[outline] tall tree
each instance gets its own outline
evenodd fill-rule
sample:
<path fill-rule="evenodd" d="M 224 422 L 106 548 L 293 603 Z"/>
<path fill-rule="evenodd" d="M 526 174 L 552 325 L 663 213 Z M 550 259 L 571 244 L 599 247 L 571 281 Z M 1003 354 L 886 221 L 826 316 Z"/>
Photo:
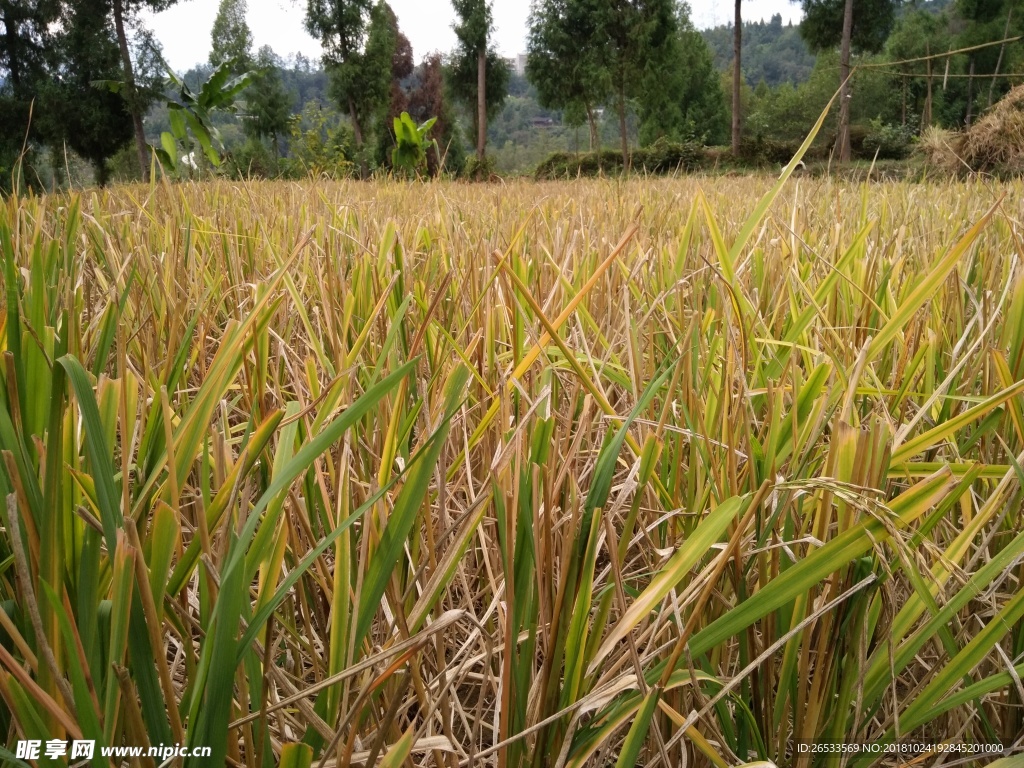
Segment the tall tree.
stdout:
<path fill-rule="evenodd" d="M 657 52 L 659 56 L 649 58 L 644 70 L 643 88 L 636 100 L 640 121 L 639 137 L 641 144 L 649 144 L 662 137 L 673 141 L 700 140 L 716 143 L 724 140 L 729 133 L 725 97 L 707 44 L 690 20 L 688 6 L 684 3 L 677 10 L 677 32 Z"/>
<path fill-rule="evenodd" d="M 695 28 L 687 13 L 684 17 L 681 6 L 679 40 L 681 52 L 681 70 L 687 74 L 682 96 L 683 117 L 691 138 L 699 138 L 710 145 L 724 143 L 729 127 L 726 94 L 722 89 L 719 74 L 715 67 L 711 50 L 700 31 Z"/>
<path fill-rule="evenodd" d="M 900 120 L 903 125 L 907 125 L 911 116 L 919 116 L 921 130 L 931 125 L 937 111 L 935 103 L 943 97 L 936 95 L 933 80 L 942 78 L 942 70 L 933 71 L 943 65 L 942 60 L 934 61 L 925 58 L 933 54 L 943 52 L 954 48 L 949 19 L 945 12 L 938 14 L 922 9 L 916 9 L 901 16 L 885 44 L 886 55 L 890 60 L 900 62 Z M 914 59 L 927 59 L 920 62 Z"/>
<path fill-rule="evenodd" d="M 306 26 L 308 31 L 320 40 L 324 50 L 323 59 L 329 73 L 331 95 L 350 115 L 362 173 L 366 173 L 367 165 L 364 151 L 365 133 L 382 102 L 386 100 L 390 84 L 390 65 L 395 43 L 391 33 L 389 9 L 383 0 L 373 4 L 368 0 L 307 0 Z"/>
<path fill-rule="evenodd" d="M 402 81 L 409 77 L 414 71 L 413 49 L 408 38 L 399 28 L 397 17 L 389 6 L 385 2 L 384 6 L 387 12 L 393 38 L 391 69 L 390 100 L 390 105 L 385 121 L 390 124 L 390 119 L 407 110 L 408 99 L 402 85 Z"/>
<path fill-rule="evenodd" d="M 95 81 L 108 81 L 117 77 L 121 67 L 118 46 L 107 12 L 106 0 L 77 0 L 65 5 L 57 30 L 54 51 L 58 60 L 53 69 L 52 77 L 40 91 L 42 106 L 41 118 L 47 138 L 54 145 L 65 143 L 94 165 L 98 184 L 105 185 L 108 178 L 107 160 L 132 138 L 131 117 L 124 99 L 109 89 L 97 87 Z"/>
<path fill-rule="evenodd" d="M 155 13 L 165 10 L 175 4 L 178 0 L 110 0 L 110 7 L 121 57 L 123 83 L 124 87 L 122 91 L 132 117 L 132 123 L 141 176 L 144 180 L 148 180 L 150 161 L 150 152 L 145 139 L 143 116 L 157 94 L 145 88 L 140 88 L 125 26 L 139 9 L 146 9 Z"/>
<path fill-rule="evenodd" d="M 0 184 L 11 180 L 10 174 L 30 128 L 37 133 L 39 127 L 31 125 L 32 104 L 35 94 L 48 75 L 49 67 L 48 60 L 53 54 L 53 30 L 60 8 L 57 2 L 49 0 L 0 0 L 0 23 L 2 30 L 0 37 L 0 164 Z"/>
<path fill-rule="evenodd" d="M 247 6 L 246 0 L 221 0 L 211 32 L 211 52 L 208 60 L 214 68 L 227 61 L 236 62 L 234 69 L 238 72 L 246 71 L 252 63 L 252 54 L 253 36 L 246 20 Z"/>
<path fill-rule="evenodd" d="M 813 50 L 819 51 L 840 46 L 840 102 L 839 123 L 836 144 L 836 152 L 841 162 L 848 162 L 851 156 L 850 137 L 850 102 L 853 94 L 850 79 L 852 50 L 874 53 L 882 49 L 895 20 L 895 7 L 900 0 L 858 0 L 854 15 L 854 0 L 802 0 L 804 16 L 800 29 L 801 34 Z"/>
<path fill-rule="evenodd" d="M 489 0 L 451 0 L 458 18 L 453 26 L 458 42 L 453 61 L 452 81 L 456 95 L 468 102 L 475 102 L 474 126 L 477 134 L 477 156 L 482 165 L 485 159 L 487 119 L 503 102 L 507 93 L 508 75 L 507 65 L 488 44 L 493 25 L 491 6 Z M 469 74 L 475 72 L 475 85 Z"/>
<path fill-rule="evenodd" d="M 51 26 L 57 19 L 60 9 L 59 3 L 54 0 L 0 0 L 0 23 L 3 27 L 3 33 L 0 37 L 0 81 L 7 92 L 22 91 L 30 87 L 33 81 L 45 72 L 46 53 L 51 34 Z"/>
<path fill-rule="evenodd" d="M 310 34 L 319 39 L 324 50 L 323 61 L 332 74 L 333 81 L 337 83 L 335 90 L 342 107 L 348 110 L 353 126 L 353 131 L 357 146 L 362 147 L 363 137 L 356 105 L 358 93 L 358 81 L 354 76 L 365 40 L 371 4 L 370 0 L 307 0 L 306 27 Z"/>
<path fill-rule="evenodd" d="M 652 93 L 645 87 L 645 72 L 657 67 L 668 59 L 677 34 L 676 0 L 596 0 L 598 18 L 604 29 L 606 60 L 616 98 L 623 163 L 627 170 L 631 167 L 627 123 L 628 100 Z"/>
<path fill-rule="evenodd" d="M 396 78 L 400 80 L 412 71 L 412 59 L 411 46 L 399 30 L 396 16 L 385 0 L 378 0 L 371 10 L 366 46 L 360 62 L 360 80 L 362 108 L 364 113 L 364 122 L 372 120 L 374 130 L 379 133 L 382 124 L 388 124 L 388 107 L 393 94 Z M 399 51 L 401 41 L 403 50 Z"/>
<path fill-rule="evenodd" d="M 684 123 L 682 97 L 690 73 L 682 71 L 684 43 L 680 36 L 681 19 L 688 19 L 688 7 L 673 0 L 536 0 L 532 7 L 528 72 L 537 88 L 543 104 L 564 109 L 587 109 L 594 134 L 592 107 L 608 97 L 613 97 L 618 116 L 621 150 L 625 168 L 630 167 L 628 116 L 630 102 L 636 103 L 642 122 L 646 123 L 644 139 L 676 132 Z"/>
<path fill-rule="evenodd" d="M 733 38 L 732 102 L 731 143 L 732 154 L 738 157 L 740 149 L 742 118 L 741 111 L 741 98 L 742 76 L 741 68 L 742 48 L 742 15 L 741 0 L 735 0 Z"/>
<path fill-rule="evenodd" d="M 534 0 L 531 9 L 527 48 L 528 54 L 526 75 L 536 88 L 541 107 L 585 115 L 589 126 L 591 151 L 598 149 L 600 144 L 595 111 L 610 93 L 609 73 L 603 60 L 603 31 L 591 0 Z"/>
<path fill-rule="evenodd" d="M 264 46 L 259 49 L 256 59 L 256 68 L 253 84 L 245 91 L 247 118 L 245 125 L 247 133 L 259 139 L 271 138 L 275 158 L 279 156 L 279 136 L 287 130 L 289 118 L 291 114 L 291 97 L 284 88 L 281 76 L 281 62 L 269 46 Z"/>

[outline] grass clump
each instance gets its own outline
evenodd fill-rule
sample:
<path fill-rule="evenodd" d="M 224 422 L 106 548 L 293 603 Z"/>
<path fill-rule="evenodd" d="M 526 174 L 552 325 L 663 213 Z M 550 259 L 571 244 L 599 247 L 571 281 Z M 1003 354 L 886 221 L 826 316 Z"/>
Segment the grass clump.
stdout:
<path fill-rule="evenodd" d="M 1024 673 L 1024 274 L 1019 216 L 995 203 L 1024 194 L 1021 182 L 855 185 L 825 179 L 778 180 L 772 175 L 699 182 L 683 178 L 475 185 L 325 181 L 149 185 L 55 197 L 10 197 L 0 207 L 3 291 L 0 381 L 0 625 L 0 722 L 9 751 L 18 739 L 89 738 L 103 745 L 211 747 L 213 758 L 184 758 L 185 766 L 418 765 L 574 766 L 615 764 L 729 766 L 758 760 L 795 766 L 797 741 L 1018 743 L 1024 728 L 1018 680 Z"/>

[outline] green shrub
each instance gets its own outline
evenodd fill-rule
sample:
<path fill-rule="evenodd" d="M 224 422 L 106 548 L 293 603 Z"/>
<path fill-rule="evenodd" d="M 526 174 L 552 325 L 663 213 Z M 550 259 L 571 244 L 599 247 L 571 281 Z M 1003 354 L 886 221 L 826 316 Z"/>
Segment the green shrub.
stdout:
<path fill-rule="evenodd" d="M 795 155 L 801 143 L 797 141 L 780 141 L 759 136 L 755 138 L 745 138 L 741 141 L 739 159 L 747 163 L 755 165 L 785 165 Z"/>
<path fill-rule="evenodd" d="M 797 152 L 802 144 L 802 140 L 779 140 L 762 137 L 755 138 L 745 138 L 741 141 L 739 158 L 743 163 L 758 166 L 772 165 L 776 166 L 786 165 Z M 832 137 L 826 142 L 813 144 L 806 152 L 802 158 L 806 161 L 827 159 L 836 140 Z"/>
<path fill-rule="evenodd" d="M 863 159 L 872 157 L 865 151 L 864 143 L 870 131 L 870 127 L 866 125 L 856 123 L 849 126 L 851 155 L 854 158 Z M 828 140 L 824 147 L 824 156 L 827 157 L 832 154 L 837 140 L 837 133 L 833 132 L 828 136 Z"/>
<path fill-rule="evenodd" d="M 351 175 L 355 167 L 354 158 L 354 138 L 351 128 L 340 120 L 336 113 L 313 102 L 307 102 L 301 114 L 291 116 L 289 124 L 289 156 L 283 164 L 286 175 L 292 178 L 302 178 L 312 175 L 325 175 L 335 178 Z"/>
<path fill-rule="evenodd" d="M 576 153 L 564 152 L 553 153 L 538 166 L 534 174 L 536 179 L 553 179 L 597 176 L 604 174 L 617 174 L 622 172 L 623 164 L 622 152 L 606 149 L 599 152 Z M 704 148 L 695 142 L 670 142 L 664 139 L 660 139 L 650 146 L 634 149 L 631 154 L 632 167 L 634 171 L 652 174 L 666 174 L 681 170 L 689 171 L 701 167 L 705 157 Z"/>
<path fill-rule="evenodd" d="M 879 119 L 871 120 L 870 128 L 863 140 L 862 149 L 865 157 L 884 159 L 903 159 L 911 153 L 914 132 L 909 126 L 886 124 Z"/>
<path fill-rule="evenodd" d="M 460 176 L 475 181 L 487 181 L 496 176 L 496 168 L 492 158 L 485 156 L 483 160 L 475 156 L 473 156 L 466 161 Z"/>
<path fill-rule="evenodd" d="M 655 174 L 670 173 L 680 170 L 694 170 L 700 166 L 704 157 L 703 146 L 695 141 L 679 142 L 671 142 L 663 138 L 660 138 L 652 144 L 637 150 L 633 153 L 633 168 Z"/>
<path fill-rule="evenodd" d="M 233 178 L 271 178 L 278 175 L 278 162 L 271 151 L 260 139 L 250 138 L 229 155 L 229 172 Z"/>
<path fill-rule="evenodd" d="M 114 183 L 134 183 L 142 180 L 139 168 L 137 151 L 133 142 L 125 145 L 114 154 L 108 161 L 108 167 L 110 175 L 110 181 Z"/>
<path fill-rule="evenodd" d="M 539 165 L 534 174 L 537 179 L 556 179 L 595 176 L 605 173 L 620 173 L 622 166 L 622 154 L 613 150 L 602 150 L 598 152 L 575 153 L 569 152 L 556 152 L 552 154 Z"/>

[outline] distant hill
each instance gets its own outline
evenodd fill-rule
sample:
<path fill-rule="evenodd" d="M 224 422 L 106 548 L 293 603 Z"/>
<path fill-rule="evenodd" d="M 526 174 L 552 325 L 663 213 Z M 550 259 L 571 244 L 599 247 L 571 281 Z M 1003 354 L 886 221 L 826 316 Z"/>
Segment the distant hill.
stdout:
<path fill-rule="evenodd" d="M 916 10 L 925 10 L 934 13 L 939 13 L 946 10 L 953 10 L 955 5 L 955 0 L 919 0 L 919 2 L 913 3 L 906 3 L 898 5 L 896 12 L 898 17 Z"/>
<path fill-rule="evenodd" d="M 742 42 L 742 71 L 748 84 L 755 88 L 762 79 L 769 86 L 774 87 L 786 82 L 797 85 L 808 80 L 816 58 L 808 49 L 800 35 L 798 24 L 783 24 L 781 14 L 776 14 L 768 21 L 744 22 Z M 722 25 L 701 32 L 713 54 L 715 66 L 722 71 L 728 71 L 732 65 L 733 25 Z"/>

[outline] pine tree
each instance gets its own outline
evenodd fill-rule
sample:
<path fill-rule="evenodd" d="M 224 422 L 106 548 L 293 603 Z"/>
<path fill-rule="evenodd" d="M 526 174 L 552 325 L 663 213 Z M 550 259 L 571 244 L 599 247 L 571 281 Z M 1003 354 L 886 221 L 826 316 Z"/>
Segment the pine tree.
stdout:
<path fill-rule="evenodd" d="M 386 18 L 388 26 L 385 38 L 384 29 L 377 35 L 386 40 L 387 48 L 391 53 L 389 73 L 390 79 L 386 96 L 381 100 L 376 118 L 376 147 L 375 154 L 378 165 L 390 167 L 392 149 L 395 145 L 393 120 L 409 109 L 409 98 L 402 85 L 402 81 L 409 77 L 414 70 L 412 45 L 399 27 L 397 17 L 389 5 L 385 2 L 380 4 L 381 21 Z M 371 20 L 371 37 L 373 37 L 373 24 Z"/>
<path fill-rule="evenodd" d="M 279 156 L 279 136 L 288 128 L 288 121 L 291 114 L 291 100 L 283 85 L 281 74 L 281 62 L 269 46 L 264 46 L 259 49 L 256 60 L 256 73 L 253 84 L 245 92 L 247 108 L 246 130 L 249 135 L 258 139 L 271 138 L 275 158 Z"/>
<path fill-rule="evenodd" d="M 707 45 L 690 21 L 688 8 L 681 6 L 676 18 L 676 30 L 665 42 L 651 51 L 645 66 L 642 87 L 636 98 L 640 121 L 639 139 L 642 145 L 650 144 L 662 137 L 673 141 L 698 140 L 717 142 L 726 137 L 726 115 L 724 95 Z"/>
<path fill-rule="evenodd" d="M 53 69 L 52 76 L 41 90 L 41 120 L 51 145 L 56 146 L 64 143 L 94 165 L 97 181 L 101 186 L 106 184 L 108 177 L 106 161 L 132 138 L 132 123 L 128 105 L 122 97 L 108 89 L 96 87 L 95 82 L 114 79 L 119 75 L 121 66 L 117 40 L 107 13 L 105 0 L 77 0 L 66 5 L 61 19 L 53 49 L 59 60 Z"/>
<path fill-rule="evenodd" d="M 627 125 L 628 100 L 654 95 L 648 73 L 657 71 L 670 57 L 670 49 L 674 42 L 677 29 L 675 0 L 635 0 L 631 2 L 620 2 L 616 0 L 595 0 L 599 21 L 605 29 L 607 65 L 615 97 L 624 167 L 628 170 L 631 166 Z"/>
<path fill-rule="evenodd" d="M 209 61 L 214 68 L 226 62 L 233 62 L 233 69 L 237 74 L 248 70 L 252 63 L 252 53 L 253 37 L 246 20 L 247 8 L 247 0 L 221 0 L 218 12 L 211 31 L 212 46 Z"/>
<path fill-rule="evenodd" d="M 0 185 L 11 181 L 13 168 L 22 150 L 26 137 L 31 139 L 38 135 L 38 126 L 31 118 L 35 93 L 48 76 L 49 64 L 53 49 L 53 31 L 60 9 L 57 3 L 49 0 L 0 0 L 0 24 L 5 32 L 0 37 Z"/>
<path fill-rule="evenodd" d="M 527 76 L 537 90 L 539 102 L 544 108 L 565 110 L 569 114 L 584 115 L 589 126 L 591 151 L 600 149 L 595 109 L 608 97 L 610 89 L 608 70 L 604 65 L 601 46 L 603 32 L 589 0 L 540 0 L 533 5 L 529 21 Z"/>

